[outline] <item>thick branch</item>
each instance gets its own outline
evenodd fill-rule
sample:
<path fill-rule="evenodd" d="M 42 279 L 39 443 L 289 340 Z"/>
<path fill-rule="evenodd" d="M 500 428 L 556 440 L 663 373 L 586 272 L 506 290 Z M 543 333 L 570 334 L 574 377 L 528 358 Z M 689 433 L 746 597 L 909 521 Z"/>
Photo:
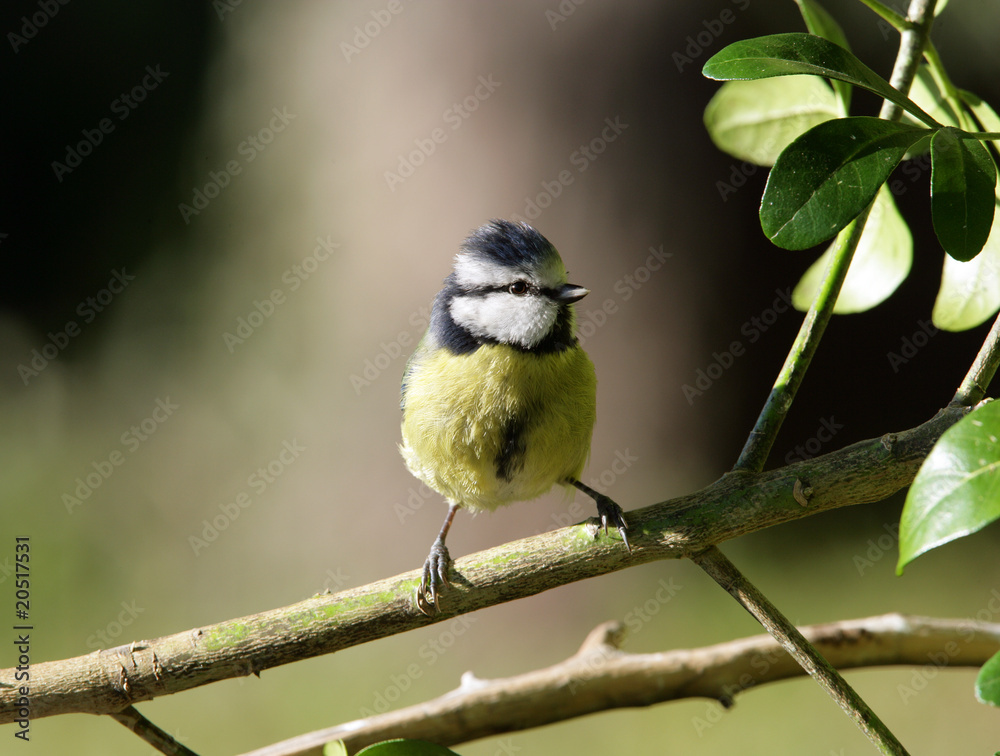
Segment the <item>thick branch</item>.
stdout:
<path fill-rule="evenodd" d="M 420 576 L 417 570 L 332 595 L 319 595 L 284 608 L 60 661 L 31 665 L 31 718 L 70 713 L 112 714 L 138 702 L 343 649 L 574 582 L 656 560 L 689 556 L 723 541 L 834 508 L 881 501 L 910 483 L 925 456 L 942 433 L 970 410 L 950 406 L 919 427 L 854 444 L 836 452 L 760 474 L 730 473 L 699 492 L 627 513 L 633 547 L 631 556 L 616 539 L 598 535 L 594 521 L 530 537 L 456 560 L 452 586 L 443 596 L 441 612 L 430 619 L 417 611 L 411 599 Z M 17 686 L 13 669 L 0 670 L 0 724 L 17 718 Z"/>
<path fill-rule="evenodd" d="M 321 756 L 324 743 L 343 739 L 351 754 L 374 742 L 401 737 L 422 739 L 447 746 L 497 734 L 523 730 L 615 708 L 645 706 L 672 700 L 699 697 L 715 699 L 728 707 L 736 694 L 754 686 L 804 675 L 802 668 L 769 636 L 761 635 L 698 649 L 636 655 L 618 650 L 625 630 L 619 622 L 608 622 L 593 630 L 575 655 L 554 666 L 509 678 L 483 681 L 466 672 L 459 688 L 436 699 L 395 711 L 307 734 L 249 753 L 243 756 Z M 1000 646 L 1000 625 L 889 614 L 881 616 L 805 627 L 801 631 L 838 669 L 889 665 L 909 665 L 942 667 L 981 666 Z"/>

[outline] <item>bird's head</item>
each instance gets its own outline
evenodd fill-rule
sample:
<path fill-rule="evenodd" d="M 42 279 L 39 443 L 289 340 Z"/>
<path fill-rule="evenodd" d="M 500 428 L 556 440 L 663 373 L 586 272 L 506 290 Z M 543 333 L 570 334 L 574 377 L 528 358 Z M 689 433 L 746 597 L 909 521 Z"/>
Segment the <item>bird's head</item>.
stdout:
<path fill-rule="evenodd" d="M 571 305 L 589 293 L 588 289 L 567 282 L 566 269 L 555 247 L 535 229 L 525 223 L 502 220 L 493 220 L 479 228 L 466 239 L 455 259 L 454 271 L 446 281 L 442 302 L 453 325 L 478 342 L 507 344 L 523 350 L 557 351 L 573 343 L 574 316 Z"/>

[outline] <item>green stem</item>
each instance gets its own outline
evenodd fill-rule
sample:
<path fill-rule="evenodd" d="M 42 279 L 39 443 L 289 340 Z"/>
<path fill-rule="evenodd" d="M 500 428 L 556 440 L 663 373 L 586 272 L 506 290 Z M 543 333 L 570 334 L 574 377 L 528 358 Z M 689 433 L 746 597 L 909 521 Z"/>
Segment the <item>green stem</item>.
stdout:
<path fill-rule="evenodd" d="M 798 630 L 722 553 L 718 548 L 714 546 L 691 558 L 733 596 L 837 703 L 855 722 L 873 744 L 884 754 L 895 756 L 905 756 L 907 751 L 886 726 L 839 673 Z"/>
<path fill-rule="evenodd" d="M 754 472 L 762 470 L 788 410 L 801 384 L 824 331 L 832 316 L 834 307 L 871 209 L 870 204 L 837 238 L 831 260 L 818 293 L 803 321 L 797 336 L 754 427 L 733 469 Z"/>
<path fill-rule="evenodd" d="M 960 103 L 960 97 L 959 91 L 949 77 L 934 43 L 928 39 L 925 46 L 923 53 L 934 75 L 937 79 L 941 86 L 947 99 L 953 103 Z"/>
<path fill-rule="evenodd" d="M 734 469 L 759 473 L 762 469 L 832 314 L 874 201 L 838 235 L 824 279 Z M 755 617 L 765 628 L 833 698 L 883 754 L 907 754 L 903 747 L 891 732 L 840 675 L 776 608 L 714 546 L 693 557 L 694 561 Z M 933 20 L 935 0 L 911 0 L 906 20 L 902 19 L 874 0 L 861 0 L 901 31 L 901 41 L 890 82 L 899 92 L 907 93 L 918 69 Z M 991 377 L 1000 361 L 1000 321 L 999 317 L 988 341 L 993 347 L 980 353 L 981 370 L 969 376 L 959 393 L 968 398 L 985 389 L 981 382 L 987 374 Z M 898 105 L 886 100 L 880 112 L 882 118 L 899 121 L 903 111 Z"/>
<path fill-rule="evenodd" d="M 733 469 L 754 472 L 762 471 L 783 422 L 784 416 L 790 408 L 831 316 L 870 210 L 870 205 L 851 225 L 841 231 L 823 283 L 804 321 L 768 398 Z M 930 30 L 936 0 L 911 0 L 890 82 L 893 87 L 906 95 L 915 76 Z M 903 112 L 900 106 L 885 100 L 879 116 L 891 120 L 899 120 Z M 871 3 L 872 10 L 885 9 L 879 3 Z"/>
<path fill-rule="evenodd" d="M 984 399 L 988 387 L 1000 366 L 1000 315 L 998 315 L 975 360 L 961 384 L 952 401 L 957 404 L 964 406 L 973 406 Z"/>
<path fill-rule="evenodd" d="M 877 15 L 896 29 L 901 32 L 908 27 L 907 19 L 900 15 L 890 8 L 875 0 L 860 0 L 860 2 L 871 10 Z"/>

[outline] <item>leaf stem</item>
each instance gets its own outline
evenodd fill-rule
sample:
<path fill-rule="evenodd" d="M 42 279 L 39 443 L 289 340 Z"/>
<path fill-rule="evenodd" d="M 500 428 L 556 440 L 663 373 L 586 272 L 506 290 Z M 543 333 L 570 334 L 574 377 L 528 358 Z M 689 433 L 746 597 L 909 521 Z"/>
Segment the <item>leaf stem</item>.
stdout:
<path fill-rule="evenodd" d="M 886 726 L 837 671 L 798 630 L 722 553 L 715 545 L 691 558 L 732 595 L 839 705 L 883 754 L 905 756 L 907 751 Z"/>
<path fill-rule="evenodd" d="M 896 29 L 902 32 L 908 25 L 906 18 L 902 16 L 887 6 L 876 0 L 860 0 L 860 2 L 871 10 L 877 15 Z"/>

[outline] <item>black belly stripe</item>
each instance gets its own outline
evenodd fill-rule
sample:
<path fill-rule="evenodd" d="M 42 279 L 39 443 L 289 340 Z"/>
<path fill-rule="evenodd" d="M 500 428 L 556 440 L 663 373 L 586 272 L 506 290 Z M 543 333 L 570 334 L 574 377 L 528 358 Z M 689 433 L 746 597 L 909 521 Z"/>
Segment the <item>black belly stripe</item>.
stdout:
<path fill-rule="evenodd" d="M 503 439 L 500 450 L 495 462 L 496 475 L 498 479 L 508 482 L 523 468 L 526 449 L 525 437 L 526 425 L 522 418 L 516 417 L 510 420 L 503 431 Z"/>

